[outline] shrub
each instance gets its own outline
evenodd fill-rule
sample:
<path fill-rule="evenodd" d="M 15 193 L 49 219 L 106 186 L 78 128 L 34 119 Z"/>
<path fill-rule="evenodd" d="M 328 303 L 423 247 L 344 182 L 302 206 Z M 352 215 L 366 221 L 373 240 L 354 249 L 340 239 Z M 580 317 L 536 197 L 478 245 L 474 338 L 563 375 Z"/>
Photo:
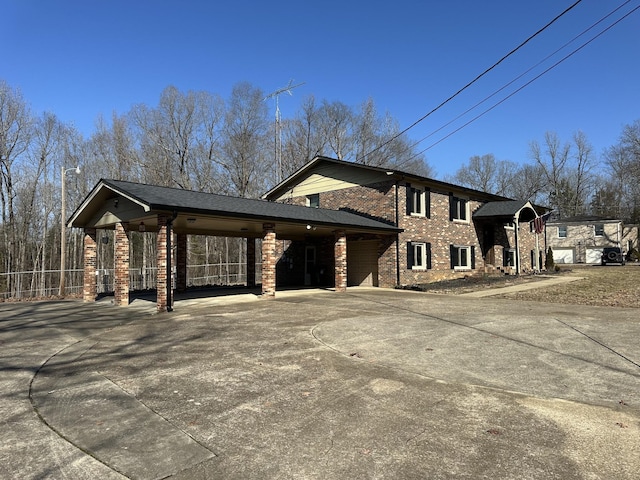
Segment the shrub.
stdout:
<path fill-rule="evenodd" d="M 553 257 L 553 252 L 551 247 L 549 247 L 547 253 L 546 252 L 545 264 L 545 268 L 549 271 L 550 271 L 554 270 L 555 264 Z"/>

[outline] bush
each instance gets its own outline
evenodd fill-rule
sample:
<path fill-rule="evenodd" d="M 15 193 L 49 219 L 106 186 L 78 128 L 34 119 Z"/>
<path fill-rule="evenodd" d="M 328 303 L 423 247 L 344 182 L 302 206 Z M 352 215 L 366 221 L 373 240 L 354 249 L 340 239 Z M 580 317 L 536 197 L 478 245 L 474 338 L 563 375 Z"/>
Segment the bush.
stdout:
<path fill-rule="evenodd" d="M 549 247 L 547 252 L 546 255 L 545 262 L 545 266 L 546 270 L 550 271 L 554 270 L 555 264 L 553 257 L 553 252 L 551 247 Z"/>
<path fill-rule="evenodd" d="M 635 262 L 640 261 L 640 253 L 637 249 L 633 248 L 628 252 L 627 259 L 629 261 L 633 261 Z"/>

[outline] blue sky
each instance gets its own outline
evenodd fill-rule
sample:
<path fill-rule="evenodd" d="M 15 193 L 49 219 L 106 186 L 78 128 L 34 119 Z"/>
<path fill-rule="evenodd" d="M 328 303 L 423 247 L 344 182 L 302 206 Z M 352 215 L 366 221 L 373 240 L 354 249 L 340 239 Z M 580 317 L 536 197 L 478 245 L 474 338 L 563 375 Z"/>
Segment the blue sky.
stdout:
<path fill-rule="evenodd" d="M 283 117 L 291 116 L 306 95 L 356 106 L 371 96 L 382 114 L 387 110 L 405 128 L 438 105 L 569 6 L 575 0 L 526 0 L 378 1 L 240 1 L 84 0 L 80 1 L 0 0 L 4 20 L 0 35 L 1 46 L 0 78 L 20 89 L 35 113 L 51 111 L 89 136 L 100 113 L 108 119 L 112 112 L 125 113 L 136 103 L 156 106 L 161 91 L 170 84 L 182 90 L 205 90 L 227 98 L 236 82 L 247 81 L 268 93 L 286 85 L 290 79 L 306 83 L 279 101 Z M 527 161 L 530 141 L 542 141 L 546 131 L 555 131 L 565 141 L 577 130 L 583 130 L 598 154 L 617 141 L 623 126 L 640 118 L 640 61 L 640 9 L 561 64 L 469 126 L 424 152 L 439 178 L 452 173 L 474 155 L 493 153 L 499 160 Z M 625 1 L 584 0 L 560 20 L 446 106 L 410 130 L 409 135 L 418 141 L 531 67 Z M 477 110 L 419 144 L 423 150 L 547 68 L 640 3 L 633 0 L 612 17 Z"/>

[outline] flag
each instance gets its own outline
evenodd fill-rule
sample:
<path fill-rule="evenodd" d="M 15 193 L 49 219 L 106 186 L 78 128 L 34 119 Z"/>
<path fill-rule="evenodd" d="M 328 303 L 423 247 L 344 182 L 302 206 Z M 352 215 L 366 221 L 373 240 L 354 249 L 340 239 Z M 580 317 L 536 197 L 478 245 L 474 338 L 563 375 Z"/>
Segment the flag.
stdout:
<path fill-rule="evenodd" d="M 544 230 L 546 222 L 549 217 L 551 213 L 552 212 L 550 212 L 546 214 L 541 216 L 536 217 L 533 221 L 533 225 L 535 233 L 538 234 L 542 233 Z"/>

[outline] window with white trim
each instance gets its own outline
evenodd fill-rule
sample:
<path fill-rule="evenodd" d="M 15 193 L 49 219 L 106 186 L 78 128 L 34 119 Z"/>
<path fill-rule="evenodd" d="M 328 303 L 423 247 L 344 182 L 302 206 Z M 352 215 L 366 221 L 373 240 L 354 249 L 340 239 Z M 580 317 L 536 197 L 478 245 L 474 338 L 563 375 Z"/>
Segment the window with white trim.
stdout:
<path fill-rule="evenodd" d="M 595 224 L 594 227 L 595 232 L 595 236 L 598 237 L 604 236 L 604 224 Z"/>
<path fill-rule="evenodd" d="M 558 226 L 558 238 L 566 238 L 567 236 L 567 226 L 565 225 L 563 226 Z"/>
<path fill-rule="evenodd" d="M 407 242 L 407 268 L 414 270 L 424 270 L 431 269 L 431 244 L 427 242 Z"/>
<path fill-rule="evenodd" d="M 315 208 L 319 208 L 320 201 L 319 200 L 319 194 L 318 193 L 314 194 L 307 195 L 306 200 L 306 206 L 308 207 Z"/>
<path fill-rule="evenodd" d="M 409 215 L 430 217 L 430 192 L 428 188 L 411 186 L 411 184 L 407 183 L 406 188 L 407 195 L 406 200 L 406 214 Z"/>
<path fill-rule="evenodd" d="M 457 197 L 452 194 L 449 194 L 450 200 L 449 206 L 450 208 L 450 221 L 459 221 L 468 222 L 469 217 L 468 210 L 468 200 L 460 197 Z"/>
<path fill-rule="evenodd" d="M 455 270 L 468 270 L 475 269 L 475 247 L 473 246 L 450 245 L 450 252 L 451 268 Z"/>

